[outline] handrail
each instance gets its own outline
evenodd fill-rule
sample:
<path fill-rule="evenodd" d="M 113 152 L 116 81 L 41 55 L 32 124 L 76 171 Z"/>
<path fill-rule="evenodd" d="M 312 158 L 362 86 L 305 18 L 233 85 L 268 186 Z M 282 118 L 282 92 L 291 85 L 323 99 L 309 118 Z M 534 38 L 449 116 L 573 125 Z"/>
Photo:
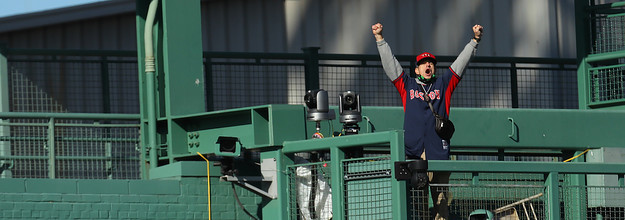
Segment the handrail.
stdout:
<path fill-rule="evenodd" d="M 61 56 L 100 56 L 137 57 L 137 51 L 131 50 L 90 50 L 68 49 L 34 49 L 12 48 L 6 48 L 3 52 L 7 55 L 38 55 Z M 272 59 L 295 60 L 303 60 L 306 56 L 302 53 L 271 53 L 249 52 L 226 52 L 204 51 L 202 55 L 206 58 L 220 58 L 243 59 Z M 505 57 L 483 56 L 477 56 L 472 59 L 472 63 L 521 63 L 544 64 L 555 64 L 576 65 L 578 61 L 574 58 L 551 58 L 529 57 Z M 319 60 L 332 60 L 379 61 L 379 55 L 367 54 L 335 54 L 319 53 Z M 399 61 L 414 61 L 415 55 L 395 55 Z M 441 55 L 436 57 L 441 62 L 451 62 L 457 57 Z"/>
<path fill-rule="evenodd" d="M 21 118 L 28 118 L 33 119 L 35 118 L 40 119 L 44 118 L 67 119 L 100 119 L 129 120 L 140 120 L 140 114 L 124 114 L 92 113 L 56 113 L 24 112 L 0 112 L 0 119 Z"/>

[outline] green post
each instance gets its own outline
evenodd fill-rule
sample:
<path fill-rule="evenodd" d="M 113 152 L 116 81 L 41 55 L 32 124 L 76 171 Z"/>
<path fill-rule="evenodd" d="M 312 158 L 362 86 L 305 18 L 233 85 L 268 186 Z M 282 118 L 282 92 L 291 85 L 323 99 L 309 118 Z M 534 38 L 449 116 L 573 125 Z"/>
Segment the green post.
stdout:
<path fill-rule="evenodd" d="M 10 112 L 9 103 L 9 81 L 8 77 L 9 75 L 7 59 L 5 55 L 5 49 L 3 45 L 0 45 L 0 112 Z M 11 156 L 10 142 L 8 141 L 0 141 L 0 156 Z M 5 126 L 0 126 L 0 136 L 10 136 L 10 130 Z M 12 174 L 10 169 L 6 169 L 0 174 L 0 178 L 11 178 Z M 0 166 L 8 162 L 6 161 L 0 161 Z M 0 123 L 6 122 L 2 119 L 0 119 Z"/>
<path fill-rule="evenodd" d="M 186 137 L 180 127 L 172 118 L 205 112 L 202 51 L 201 12 L 200 0 L 158 0 L 159 4 L 154 17 L 150 16 L 147 9 L 152 1 L 137 0 L 137 23 L 138 55 L 141 62 L 146 58 L 146 64 L 139 64 L 142 125 L 143 149 L 149 148 L 151 168 L 161 165 L 174 162 L 175 154 L 188 154 L 186 143 Z M 167 143 L 167 153 L 161 151 L 162 143 Z M 151 17 L 155 22 L 150 26 Z M 166 134 L 166 138 L 161 137 Z"/>
<path fill-rule="evenodd" d="M 579 101 L 578 103 L 579 109 L 588 109 L 588 104 L 590 103 L 589 98 L 588 70 L 590 66 L 585 59 L 589 52 L 590 46 L 589 13 L 587 10 L 589 0 L 575 0 L 575 15 L 577 55 L 578 67 L 577 75 L 578 89 L 578 97 Z"/>
<path fill-rule="evenodd" d="M 510 81 L 512 108 L 517 108 L 519 107 L 518 92 L 518 87 L 517 70 L 516 65 L 515 63 L 511 63 L 510 76 Z"/>
<path fill-rule="evenodd" d="M 479 184 L 479 172 L 472 172 L 472 180 L 471 184 L 474 186 L 480 185 Z"/>
<path fill-rule="evenodd" d="M 319 47 L 306 47 L 301 49 L 304 51 L 305 59 L 305 91 L 311 90 L 320 89 L 319 82 L 319 57 L 318 53 Z"/>
<path fill-rule="evenodd" d="M 275 180 L 277 181 L 277 198 L 268 200 L 270 199 L 265 198 L 267 201 L 262 208 L 262 219 L 288 219 L 289 211 L 289 200 L 287 166 L 292 165 L 294 160 L 283 154 L 280 149 L 266 149 L 267 151 L 260 152 L 260 160 L 262 161 L 265 159 L 276 159 L 276 167 L 277 171 Z"/>
<path fill-rule="evenodd" d="M 146 67 L 145 63 L 146 53 L 146 42 L 144 34 L 146 27 L 146 21 L 148 18 L 148 8 L 151 0 L 136 0 L 136 24 L 138 67 L 139 94 L 141 122 L 140 126 L 141 134 L 140 161 L 141 159 L 141 173 L 142 179 L 149 179 L 149 174 L 150 162 L 156 163 L 156 158 L 155 151 L 150 151 L 151 144 L 155 144 L 157 137 L 155 124 L 156 116 L 151 115 L 158 115 L 158 109 L 154 103 L 160 101 L 155 98 L 156 91 L 153 87 L 154 75 L 153 73 L 146 73 Z M 158 30 L 158 25 L 153 25 Z"/>
<path fill-rule="evenodd" d="M 395 173 L 394 161 L 405 161 L 404 140 L 404 135 L 403 131 L 394 131 L 389 133 L 391 160 L 391 175 L 392 211 L 393 219 L 401 219 L 399 220 L 407 219 L 408 213 L 407 201 L 408 195 L 407 190 L 406 181 L 399 181 L 394 177 Z"/>
<path fill-rule="evenodd" d="M 332 176 L 331 180 L 332 192 L 332 201 L 333 219 L 345 219 L 345 209 L 344 205 L 345 201 L 344 196 L 345 189 L 344 184 L 344 177 L 343 167 L 341 161 L 345 158 L 345 154 L 343 150 L 336 146 L 330 147 L 331 165 L 331 170 Z"/>
<path fill-rule="evenodd" d="M 566 219 L 587 219 L 587 215 L 586 190 L 586 175 L 580 174 L 567 174 L 564 183 L 563 182 L 564 187 L 562 192 L 563 194 L 562 196 L 565 207 L 571 207 L 566 209 L 563 218 Z M 585 157 L 578 157 L 569 163 L 585 163 Z M 584 151 L 576 151 L 570 156 L 582 154 Z"/>
<path fill-rule="evenodd" d="M 55 172 L 56 168 L 55 159 L 55 139 L 54 135 L 55 131 L 55 120 L 52 116 L 49 120 L 48 125 L 48 131 L 47 129 L 48 135 L 47 141 L 48 159 L 48 178 L 53 179 L 55 179 Z"/>
<path fill-rule="evenodd" d="M 559 191 L 559 172 L 549 172 L 545 181 L 546 191 L 546 199 L 545 203 L 547 207 L 547 219 L 554 220 L 560 220 L 560 214 Z"/>
<path fill-rule="evenodd" d="M 102 87 L 102 95 L 103 109 L 103 113 L 111 113 L 110 100 L 110 87 L 109 72 L 107 58 L 106 56 L 101 56 L 100 67 L 100 71 Z"/>

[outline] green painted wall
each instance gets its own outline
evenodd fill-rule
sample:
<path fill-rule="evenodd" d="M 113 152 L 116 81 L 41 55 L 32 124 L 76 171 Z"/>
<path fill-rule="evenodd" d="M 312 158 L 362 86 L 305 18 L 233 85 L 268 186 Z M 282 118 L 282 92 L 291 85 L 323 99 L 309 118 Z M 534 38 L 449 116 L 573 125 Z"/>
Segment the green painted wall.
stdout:
<path fill-rule="evenodd" d="M 66 179 L 0 179 L 0 219 L 208 219 L 207 192 L 206 178 L 196 177 L 185 177 L 177 180 L 88 180 Z M 231 183 L 225 182 L 220 182 L 217 177 L 211 177 L 211 185 L 212 203 L 211 207 L 212 219 L 250 219 L 239 207 L 234 199 Z M 249 212 L 257 216 L 262 202 L 262 198 L 235 185 L 239 198 Z"/>

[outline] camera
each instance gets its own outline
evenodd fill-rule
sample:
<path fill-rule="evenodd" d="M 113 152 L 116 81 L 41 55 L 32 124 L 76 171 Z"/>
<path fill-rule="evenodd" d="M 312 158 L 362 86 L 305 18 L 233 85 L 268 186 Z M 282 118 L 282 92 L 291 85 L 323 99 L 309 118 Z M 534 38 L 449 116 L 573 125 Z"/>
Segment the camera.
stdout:
<path fill-rule="evenodd" d="M 328 95 L 327 91 L 321 89 L 318 90 L 308 90 L 305 95 L 304 98 L 305 105 L 308 107 L 307 120 L 314 121 L 318 122 L 324 120 L 331 120 L 335 118 L 334 110 L 329 110 Z"/>
<path fill-rule="evenodd" d="M 360 98 L 359 94 L 352 91 L 347 91 L 339 95 L 339 111 L 340 117 L 339 121 L 344 124 L 344 130 L 346 135 L 353 134 L 357 134 L 360 129 L 358 123 L 362 121 Z"/>
<path fill-rule="evenodd" d="M 399 161 L 395 162 L 395 178 L 398 180 L 407 180 L 413 188 L 421 190 L 428 186 L 429 182 L 429 179 L 427 175 L 428 164 L 427 161 L 420 158 L 410 161 Z"/>

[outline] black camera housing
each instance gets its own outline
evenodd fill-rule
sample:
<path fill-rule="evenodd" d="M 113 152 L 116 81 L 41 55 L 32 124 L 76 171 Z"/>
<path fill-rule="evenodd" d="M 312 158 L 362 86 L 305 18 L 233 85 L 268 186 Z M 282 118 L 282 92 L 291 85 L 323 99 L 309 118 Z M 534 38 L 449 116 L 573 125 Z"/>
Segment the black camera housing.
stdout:
<path fill-rule="evenodd" d="M 308 107 L 307 120 L 311 121 L 315 121 L 330 120 L 335 119 L 335 115 L 334 110 L 329 110 L 328 95 L 327 91 L 321 89 L 318 90 L 308 90 L 305 95 L 304 98 L 305 105 Z"/>
<path fill-rule="evenodd" d="M 352 91 L 347 91 L 340 95 L 339 96 L 339 111 L 340 117 L 339 122 L 347 124 L 356 124 L 362 120 L 361 109 L 360 98 L 359 94 Z"/>
<path fill-rule="evenodd" d="M 410 185 L 414 188 L 419 190 L 423 189 L 428 186 L 429 182 L 429 178 L 427 175 L 428 164 L 426 160 L 419 159 L 414 160 L 410 161 L 398 161 L 394 163 L 395 169 L 395 178 L 398 180 L 406 180 L 410 181 Z"/>

